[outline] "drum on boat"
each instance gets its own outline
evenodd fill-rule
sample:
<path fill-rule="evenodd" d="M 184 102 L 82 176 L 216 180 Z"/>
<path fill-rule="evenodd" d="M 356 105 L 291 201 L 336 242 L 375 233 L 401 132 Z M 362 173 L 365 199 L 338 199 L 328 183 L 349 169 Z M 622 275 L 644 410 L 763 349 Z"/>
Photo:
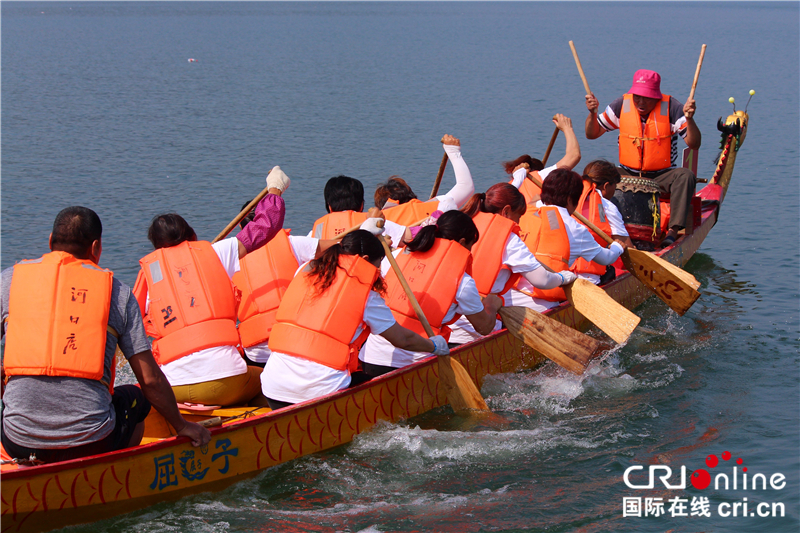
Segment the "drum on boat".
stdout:
<path fill-rule="evenodd" d="M 638 241 L 656 242 L 661 239 L 662 226 L 660 189 L 654 180 L 647 178 L 631 177 L 623 176 L 611 201 L 616 205 L 622 216 L 631 238 Z"/>

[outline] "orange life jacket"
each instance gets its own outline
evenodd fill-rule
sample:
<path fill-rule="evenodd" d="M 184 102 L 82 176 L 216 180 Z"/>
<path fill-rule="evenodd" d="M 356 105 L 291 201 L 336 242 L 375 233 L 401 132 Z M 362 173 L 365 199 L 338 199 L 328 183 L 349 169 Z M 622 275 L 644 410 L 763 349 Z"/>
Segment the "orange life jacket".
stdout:
<path fill-rule="evenodd" d="M 96 265 L 92 261 L 78 259 L 69 253 L 57 251 L 46 254 L 37 260 L 22 261 L 14 266 L 8 305 L 8 327 L 5 339 L 4 369 L 7 375 L 52 376 L 63 376 L 103 381 L 113 273 Z M 110 383 L 105 383 L 113 393 L 114 367 L 112 363 Z"/>
<path fill-rule="evenodd" d="M 284 229 L 265 245 L 250 253 L 240 261 L 241 270 L 233 275 L 232 281 L 241 294 L 241 299 L 238 306 L 239 332 L 242 346 L 246 348 L 262 343 L 269 339 L 270 334 L 280 302 L 299 265 L 293 253 L 289 238 L 290 230 Z"/>
<path fill-rule="evenodd" d="M 535 208 L 535 203 L 540 199 L 541 189 L 531 180 L 526 177 L 519 188 L 519 191 L 523 194 L 526 203 L 531 209 Z M 531 173 L 535 175 L 541 183 L 542 179 L 538 171 L 532 171 Z M 509 182 L 509 183 L 513 183 L 513 177 Z"/>
<path fill-rule="evenodd" d="M 332 239 L 349 229 L 364 222 L 368 217 L 367 213 L 348 210 L 348 211 L 331 212 L 316 220 L 313 227 L 313 237 L 319 239 Z"/>
<path fill-rule="evenodd" d="M 443 320 L 455 300 L 459 285 L 464 273 L 471 273 L 472 258 L 470 251 L 456 241 L 438 238 L 428 252 L 410 252 L 406 249 L 397 256 L 397 263 L 419 303 L 435 334 L 449 338 L 450 332 Z M 399 325 L 423 335 L 427 335 L 393 270 L 386 276 L 387 292 L 386 302 Z M 453 323 L 461 315 L 456 315 L 447 324 Z"/>
<path fill-rule="evenodd" d="M 625 94 L 619 121 L 620 125 L 619 144 L 619 158 L 620 164 L 632 169 L 644 171 L 654 171 L 666 169 L 671 166 L 672 145 L 671 140 L 672 135 L 669 114 L 669 102 L 670 96 L 665 94 L 650 114 L 643 129 L 639 113 L 633 103 L 633 94 Z"/>
<path fill-rule="evenodd" d="M 584 189 L 579 201 L 577 211 L 584 215 L 588 220 L 608 235 L 612 235 L 611 226 L 606 216 L 602 203 L 602 198 L 594 183 L 588 180 L 583 181 Z M 606 267 L 593 261 L 588 261 L 579 256 L 569 269 L 576 273 L 585 273 L 598 275 L 602 275 L 606 272 Z M 606 246 L 606 242 L 587 227 L 597 243 L 604 247 Z"/>
<path fill-rule="evenodd" d="M 236 346 L 240 342 L 236 326 L 236 299 L 232 283 L 211 244 L 206 241 L 185 241 L 175 246 L 155 250 L 140 260 L 141 269 L 133 292 L 142 312 L 147 333 L 155 339 L 153 343 L 153 354 L 158 364 L 163 365 L 200 350 L 221 346 Z M 149 291 L 149 312 L 144 312 Z"/>
<path fill-rule="evenodd" d="M 383 212 L 386 219 L 403 226 L 409 226 L 425 218 L 438 209 L 439 202 L 436 199 L 423 202 L 417 199 L 413 199 L 405 203 L 384 209 Z"/>
<path fill-rule="evenodd" d="M 341 255 L 335 279 L 324 293 L 318 294 L 306 267 L 291 281 L 279 307 L 269 341 L 270 350 L 312 361 L 334 369 L 354 371 L 358 365 L 358 351 L 370 332 L 363 320 L 364 309 L 372 287 L 380 272 L 375 266 L 356 255 Z M 362 332 L 354 342 L 354 336 L 359 326 L 363 326 Z"/>
<path fill-rule="evenodd" d="M 495 282 L 504 266 L 502 260 L 508 238 L 513 233 L 519 235 L 519 226 L 511 220 L 496 214 L 479 212 L 472 218 L 479 232 L 479 239 L 472 249 L 473 263 L 475 267 L 472 275 L 475 281 L 479 293 L 484 297 L 490 293 Z M 503 294 L 517 283 L 520 274 L 512 273 L 508 281 L 499 294 Z"/>
<path fill-rule="evenodd" d="M 520 218 L 521 237 L 528 248 L 541 263 L 557 272 L 569 269 L 570 245 L 566 229 L 558 209 L 553 206 L 543 206 L 535 210 L 529 210 Z M 550 301 L 559 301 L 566 300 L 566 295 L 561 287 L 545 290 L 534 287 L 533 293 L 536 297 Z"/>

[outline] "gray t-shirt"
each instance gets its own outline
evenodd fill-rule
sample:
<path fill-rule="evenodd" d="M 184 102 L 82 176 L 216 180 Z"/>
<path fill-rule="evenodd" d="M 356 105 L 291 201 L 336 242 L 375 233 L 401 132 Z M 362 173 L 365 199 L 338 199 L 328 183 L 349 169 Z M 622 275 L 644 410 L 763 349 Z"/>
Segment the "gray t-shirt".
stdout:
<path fill-rule="evenodd" d="M 68 377 L 30 376 L 12 376 L 7 383 L 3 399 L 2 429 L 10 440 L 18 445 L 30 448 L 46 449 L 75 447 L 103 439 L 111 433 L 115 424 L 115 415 L 108 387 L 99 381 L 88 379 Z M 138 305 L 129 287 L 113 278 L 109 318 L 109 325 L 119 333 L 119 347 L 126 358 L 150 349 Z M 13 271 L 13 266 L 0 273 L 0 309 L 3 321 L 8 315 L 8 304 Z M 112 335 L 107 334 L 103 380 L 109 382 L 116 346 L 116 342 Z M 2 332 L 4 336 L 7 325 L 3 324 Z"/>

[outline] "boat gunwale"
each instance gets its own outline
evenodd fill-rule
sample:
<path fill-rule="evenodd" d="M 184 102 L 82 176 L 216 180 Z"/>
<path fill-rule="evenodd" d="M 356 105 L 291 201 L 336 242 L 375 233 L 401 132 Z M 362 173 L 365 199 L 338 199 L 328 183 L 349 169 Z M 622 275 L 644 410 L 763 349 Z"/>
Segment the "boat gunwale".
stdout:
<path fill-rule="evenodd" d="M 425 359 L 383 375 L 354 387 L 341 390 L 281 409 L 253 416 L 224 426 L 209 428 L 213 437 L 233 431 L 259 425 L 267 420 L 275 420 L 296 415 L 300 411 L 314 404 L 320 404 L 379 385 L 383 382 L 412 373 L 427 365 L 434 365 L 438 356 L 432 355 Z M 2 473 L 2 478 L 13 479 L 47 474 L 91 466 L 105 462 L 112 463 L 116 460 L 187 443 L 190 438 L 181 436 L 171 436 L 158 441 L 138 445 L 133 447 L 65 461 L 33 466 L 22 466 Z M 451 356 L 457 356 L 462 352 L 492 341 L 509 333 L 506 327 L 469 343 L 464 344 L 451 351 Z M 690 240 L 691 234 L 682 236 L 671 245 L 657 251 L 656 255 L 662 256 L 679 249 Z M 626 271 L 602 287 L 605 291 L 625 282 L 632 274 Z M 710 209 L 704 209 L 700 225 L 695 230 L 702 228 L 717 211 L 719 202 Z M 560 304 L 543 312 L 544 315 L 556 314 L 571 307 L 567 300 Z M 709 186 L 697 193 L 698 196 Z"/>

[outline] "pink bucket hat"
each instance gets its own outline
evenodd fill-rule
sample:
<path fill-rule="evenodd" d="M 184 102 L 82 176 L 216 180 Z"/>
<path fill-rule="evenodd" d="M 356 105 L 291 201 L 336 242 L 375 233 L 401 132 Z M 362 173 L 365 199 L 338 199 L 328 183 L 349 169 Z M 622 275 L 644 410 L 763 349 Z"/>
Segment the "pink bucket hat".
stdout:
<path fill-rule="evenodd" d="M 629 93 L 649 98 L 660 99 L 662 98 L 662 94 L 660 88 L 661 77 L 657 72 L 643 69 L 635 72 L 633 79 L 633 83 Z"/>

